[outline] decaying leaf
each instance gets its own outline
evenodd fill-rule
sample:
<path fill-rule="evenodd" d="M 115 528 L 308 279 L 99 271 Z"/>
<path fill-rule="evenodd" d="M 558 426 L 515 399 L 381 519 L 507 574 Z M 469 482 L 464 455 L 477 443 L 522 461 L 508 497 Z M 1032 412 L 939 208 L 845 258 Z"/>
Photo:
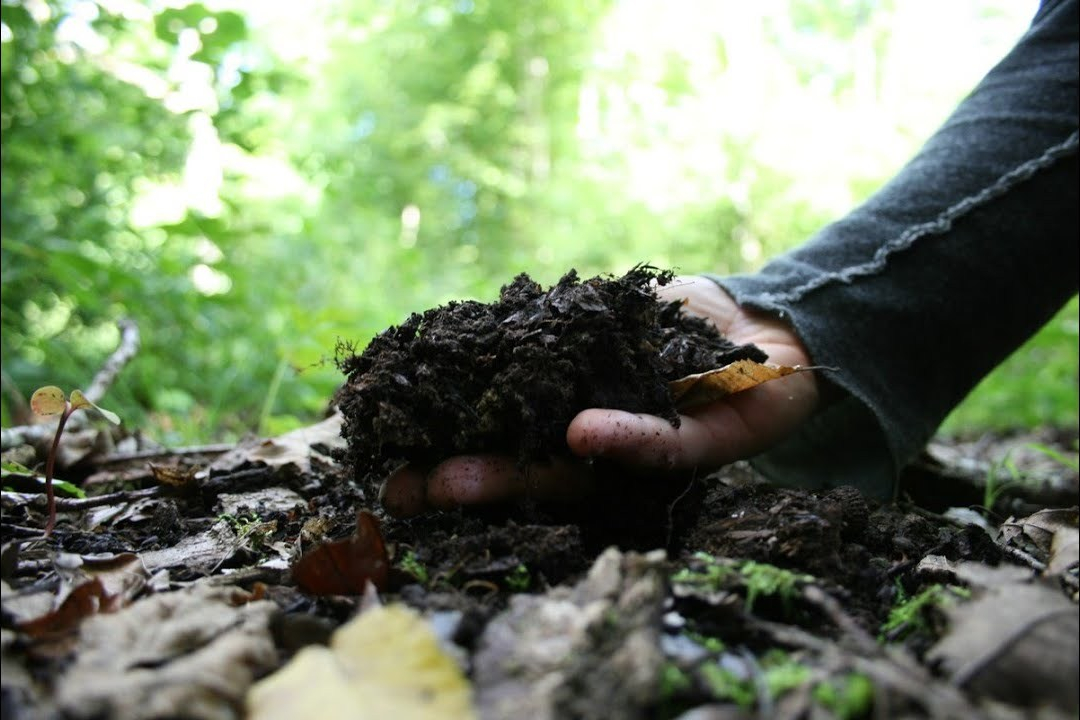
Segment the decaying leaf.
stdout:
<path fill-rule="evenodd" d="M 686 376 L 668 383 L 677 408 L 681 410 L 701 405 L 721 399 L 735 393 L 755 387 L 765 382 L 814 368 L 798 366 L 777 366 L 744 359 L 729 364 L 721 368 Z"/>
<path fill-rule="evenodd" d="M 328 720 L 382 720 L 388 718 L 399 720 L 468 720 L 476 716 L 472 705 L 471 688 L 456 664 L 439 646 L 437 639 L 424 619 L 405 606 L 393 605 L 368 610 L 333 633 L 330 647 L 309 646 L 300 651 L 284 668 L 255 684 L 247 695 L 248 720 L 289 720 L 306 717 Z"/>
<path fill-rule="evenodd" d="M 1074 567 L 1080 559 L 1080 532 L 1077 506 L 1070 508 L 1044 509 L 1018 520 L 1011 518 L 1001 526 L 998 542 L 1005 545 L 1017 547 L 1032 554 L 1047 565 L 1045 575 L 1059 575 Z"/>
<path fill-rule="evenodd" d="M 67 597 L 59 607 L 45 615 L 18 625 L 19 631 L 36 640 L 45 640 L 56 642 L 65 636 L 72 634 L 85 618 L 102 611 L 108 612 L 117 609 L 117 599 L 107 593 L 100 579 L 96 578 L 80 585 L 70 592 Z"/>
<path fill-rule="evenodd" d="M 1074 528 L 1060 528 L 1056 530 L 1054 535 L 1047 567 L 1045 574 L 1050 575 L 1059 575 L 1071 571 L 1075 573 L 1080 560 L 1080 530 Z"/>
<path fill-rule="evenodd" d="M 210 574 L 221 565 L 223 561 L 235 553 L 240 546 L 237 534 L 227 518 L 221 518 L 205 531 L 186 535 L 174 546 L 141 552 L 140 556 L 147 569 L 152 572 L 167 568 L 182 567 L 196 573 Z"/>
<path fill-rule="evenodd" d="M 62 717 L 74 719 L 109 718 L 128 720 L 173 717 L 207 720 L 235 718 L 253 679 L 275 667 L 278 661 L 269 625 L 278 607 L 271 601 L 252 601 L 244 590 L 202 583 L 183 590 L 146 597 L 115 613 L 90 617 L 83 623 L 72 664 L 58 680 L 54 695 Z"/>
<path fill-rule="evenodd" d="M 154 478 L 158 483 L 172 487 L 181 488 L 191 486 L 196 478 L 196 470 L 193 468 L 187 468 L 180 466 L 159 466 L 152 463 L 148 463 L 150 469 Z"/>
<path fill-rule="evenodd" d="M 301 473 L 311 472 L 312 457 L 346 446 L 341 434 L 342 416 L 337 412 L 316 424 L 296 429 L 276 437 L 245 441 L 215 460 L 208 468 L 212 471 L 228 472 L 249 463 L 255 463 L 278 469 L 291 469 Z"/>
<path fill-rule="evenodd" d="M 1062 595 L 1060 590 L 1044 582 L 1019 581 L 1008 574 L 981 570 L 979 564 L 963 563 L 957 568 L 958 576 L 981 579 L 989 584 L 976 591 L 976 599 L 944 609 L 950 620 L 950 630 L 927 655 L 947 671 L 954 683 L 977 695 L 987 695 L 1009 703 L 1030 706 L 1053 704 L 1069 712 L 1076 712 L 1080 703 L 1076 681 L 1080 648 L 1077 607 Z"/>
<path fill-rule="evenodd" d="M 608 548 L 597 559 L 585 578 L 572 588 L 561 586 L 541 595 L 515 594 L 507 609 L 486 626 L 474 656 L 473 676 L 478 709 L 485 720 L 547 719 L 568 717 L 643 718 L 640 708 L 654 705 L 660 693 L 659 680 L 664 657 L 660 649 L 660 617 L 664 601 L 663 550 L 641 555 Z M 574 697 L 573 704 L 565 704 L 568 697 Z"/>
<path fill-rule="evenodd" d="M 96 614 L 114 612 L 129 604 L 145 587 L 148 575 L 139 557 L 129 552 L 116 555 L 82 556 L 64 553 L 58 556 L 54 563 L 63 580 L 52 610 L 17 623 L 17 628 L 36 642 L 35 653 L 39 655 L 61 655 L 68 651 L 75 641 L 75 633 L 84 619 Z M 5 610 L 15 610 L 6 603 Z"/>
<path fill-rule="evenodd" d="M 302 556 L 292 568 L 293 577 L 302 591 L 310 594 L 321 595 L 362 595 L 368 580 L 379 589 L 385 588 L 390 566 L 388 555 L 375 516 L 366 511 L 359 511 L 357 519 L 357 533 L 343 540 L 325 542 Z"/>

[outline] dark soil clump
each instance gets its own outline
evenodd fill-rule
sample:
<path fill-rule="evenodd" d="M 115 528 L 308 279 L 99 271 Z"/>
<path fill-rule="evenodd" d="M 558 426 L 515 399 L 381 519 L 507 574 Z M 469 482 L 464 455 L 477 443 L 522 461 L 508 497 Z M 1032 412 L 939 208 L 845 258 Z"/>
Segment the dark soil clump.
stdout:
<path fill-rule="evenodd" d="M 345 419 L 343 433 L 349 444 L 343 460 L 359 480 L 377 481 L 404 461 L 427 467 L 455 454 L 498 453 L 516 457 L 522 464 L 567 453 L 564 430 L 582 408 L 601 407 L 653 414 L 679 422 L 666 382 L 742 359 L 765 360 L 765 354 L 754 345 L 737 346 L 722 337 L 711 324 L 680 312 L 680 302 L 659 302 L 654 287 L 671 282 L 674 275 L 639 265 L 622 277 L 581 279 L 573 270 L 547 291 L 523 273 L 503 288 L 496 303 L 455 302 L 418 314 L 378 335 L 359 356 L 347 347 L 339 348 L 338 365 L 348 377 L 336 400 Z"/>

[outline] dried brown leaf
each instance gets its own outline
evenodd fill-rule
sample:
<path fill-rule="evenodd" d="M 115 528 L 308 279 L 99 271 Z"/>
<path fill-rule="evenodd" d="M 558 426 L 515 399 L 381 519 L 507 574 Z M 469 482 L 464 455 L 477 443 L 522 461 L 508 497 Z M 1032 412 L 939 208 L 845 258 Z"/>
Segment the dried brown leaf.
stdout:
<path fill-rule="evenodd" d="M 21 623 L 17 626 L 18 630 L 34 640 L 38 645 L 35 649 L 37 655 L 63 655 L 73 646 L 76 638 L 76 631 L 84 619 L 100 612 L 113 612 L 122 605 L 119 597 L 108 595 L 100 578 L 95 578 L 76 587 L 58 608 L 38 618 Z"/>
<path fill-rule="evenodd" d="M 155 480 L 160 484 L 172 487 L 181 488 L 189 486 L 196 480 L 196 470 L 193 468 L 188 468 L 177 466 L 159 466 L 149 463 L 150 469 Z"/>
<path fill-rule="evenodd" d="M 814 368 L 799 366 L 777 366 L 744 359 L 729 364 L 721 368 L 686 376 L 668 383 L 677 408 L 681 410 L 701 405 L 721 399 L 735 393 L 755 387 L 763 383 Z"/>
<path fill-rule="evenodd" d="M 361 595 L 369 581 L 378 588 L 385 588 L 389 573 L 389 558 L 375 516 L 366 511 L 360 511 L 357 518 L 357 533 L 345 539 L 321 544 L 302 556 L 292 568 L 293 576 L 302 592 L 317 595 Z"/>

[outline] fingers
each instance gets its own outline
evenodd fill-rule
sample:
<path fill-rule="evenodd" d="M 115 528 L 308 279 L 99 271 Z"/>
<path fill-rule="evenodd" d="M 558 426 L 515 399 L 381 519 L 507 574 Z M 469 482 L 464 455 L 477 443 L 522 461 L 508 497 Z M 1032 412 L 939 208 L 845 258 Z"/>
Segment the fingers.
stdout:
<path fill-rule="evenodd" d="M 735 411 L 719 406 L 713 410 L 729 416 L 726 422 L 704 422 L 694 417 L 684 416 L 678 428 L 661 417 L 615 410 L 591 409 L 579 413 L 567 429 L 567 441 L 573 453 L 582 457 L 604 457 L 625 465 L 657 470 L 687 469 L 697 467 L 717 467 L 740 457 L 747 433 Z"/>
<path fill-rule="evenodd" d="M 424 512 L 427 508 L 426 497 L 427 479 L 424 473 L 410 465 L 404 465 L 389 475 L 380 489 L 379 499 L 388 513 L 394 516 L 404 518 L 416 516 Z"/>
<path fill-rule="evenodd" d="M 736 394 L 684 414 L 678 427 L 657 416 L 606 409 L 587 409 L 578 414 L 568 426 L 566 440 L 572 452 L 579 457 L 603 457 L 630 467 L 652 470 L 714 469 L 731 462 L 758 454 L 786 436 L 810 416 L 818 401 L 817 385 L 809 373 L 798 373 Z"/>
<path fill-rule="evenodd" d="M 388 512 L 398 517 L 411 517 L 430 510 L 450 510 L 461 506 L 489 504 L 524 498 L 553 502 L 575 502 L 588 496 L 593 487 L 591 474 L 583 463 L 562 459 L 521 468 L 513 458 L 496 455 L 475 455 L 450 458 L 437 466 L 427 475 L 410 465 L 403 466 L 388 477 L 380 493 L 380 499 Z"/>

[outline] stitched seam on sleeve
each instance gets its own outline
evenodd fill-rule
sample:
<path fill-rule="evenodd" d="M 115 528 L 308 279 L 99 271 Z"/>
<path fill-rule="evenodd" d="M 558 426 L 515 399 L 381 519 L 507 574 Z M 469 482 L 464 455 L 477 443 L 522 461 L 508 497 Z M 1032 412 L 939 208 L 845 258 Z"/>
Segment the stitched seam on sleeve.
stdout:
<path fill-rule="evenodd" d="M 783 293 L 766 293 L 761 299 L 782 303 L 796 301 L 803 296 L 828 284 L 837 283 L 849 284 L 856 279 L 876 274 L 882 271 L 893 253 L 906 249 L 923 237 L 947 232 L 957 220 L 974 209 L 1004 194 L 1021 181 L 1029 179 L 1040 171 L 1049 167 L 1060 159 L 1075 153 L 1080 143 L 1080 133 L 1074 131 L 1065 141 L 1046 150 L 1041 156 L 1028 161 L 1002 176 L 992 184 L 948 208 L 933 220 L 909 227 L 900 236 L 878 248 L 870 261 L 835 272 L 819 275 L 800 286 Z"/>

